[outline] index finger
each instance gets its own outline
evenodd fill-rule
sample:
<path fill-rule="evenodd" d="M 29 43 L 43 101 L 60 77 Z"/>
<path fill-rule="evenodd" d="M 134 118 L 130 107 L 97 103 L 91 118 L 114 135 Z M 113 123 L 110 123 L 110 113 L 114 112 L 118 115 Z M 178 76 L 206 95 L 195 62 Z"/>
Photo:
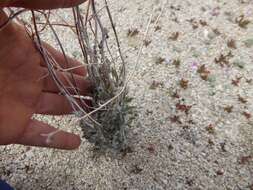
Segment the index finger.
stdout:
<path fill-rule="evenodd" d="M 87 0 L 4 0 L 4 1 L 0 3 L 0 7 L 21 7 L 31 9 L 49 9 L 66 8 L 73 7 L 78 5 L 86 1 Z"/>

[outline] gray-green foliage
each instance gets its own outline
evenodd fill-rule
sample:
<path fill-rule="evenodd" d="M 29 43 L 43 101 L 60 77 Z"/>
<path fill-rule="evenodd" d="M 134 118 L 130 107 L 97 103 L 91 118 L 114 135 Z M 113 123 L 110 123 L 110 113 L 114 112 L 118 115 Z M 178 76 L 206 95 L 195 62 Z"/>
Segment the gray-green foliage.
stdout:
<path fill-rule="evenodd" d="M 74 12 L 78 29 L 80 31 L 79 38 L 84 47 L 82 52 L 87 52 L 83 55 L 88 65 L 88 73 L 90 81 L 92 81 L 94 88 L 91 101 L 92 107 L 89 117 L 85 117 L 81 120 L 80 125 L 83 131 L 83 135 L 87 140 L 95 145 L 96 149 L 103 151 L 109 150 L 115 152 L 119 152 L 125 149 L 127 145 L 126 134 L 126 128 L 128 121 L 125 116 L 133 109 L 129 105 L 130 100 L 127 96 L 125 62 L 120 48 L 119 41 L 109 8 L 105 0 L 105 12 L 99 13 L 96 10 L 96 5 L 92 0 L 90 6 L 91 14 L 93 19 L 84 27 L 81 21 L 82 17 L 79 8 L 75 8 Z M 110 29 L 104 27 L 102 21 L 106 19 L 110 21 Z M 111 50 L 110 45 L 117 47 L 112 49 Z M 120 58 L 115 58 L 118 54 Z M 89 13 L 85 13 L 90 17 Z"/>

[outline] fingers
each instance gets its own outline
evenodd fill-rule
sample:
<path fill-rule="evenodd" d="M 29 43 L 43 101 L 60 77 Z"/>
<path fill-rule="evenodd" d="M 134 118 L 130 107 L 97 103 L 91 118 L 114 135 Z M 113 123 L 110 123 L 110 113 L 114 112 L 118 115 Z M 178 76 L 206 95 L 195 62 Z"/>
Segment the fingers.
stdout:
<path fill-rule="evenodd" d="M 41 95 L 36 108 L 36 113 L 39 114 L 56 115 L 73 114 L 74 111 L 73 108 L 67 98 L 64 96 L 59 95 L 51 93 L 42 93 L 42 95 Z M 79 105 L 81 104 L 79 100 Z"/>
<path fill-rule="evenodd" d="M 30 120 L 30 122 L 23 134 L 15 143 L 18 144 L 33 146 L 45 147 L 69 150 L 75 149 L 79 147 L 81 141 L 79 136 L 66 132 L 58 130 L 55 128 L 49 125 L 39 121 L 35 120 Z"/>
<path fill-rule="evenodd" d="M 68 91 L 72 94 L 75 94 L 86 95 L 90 94 L 91 88 L 91 84 L 89 80 L 84 78 L 84 77 L 79 75 L 73 74 L 66 72 L 62 72 L 56 71 L 56 75 L 57 77 Z M 43 90 L 45 92 L 55 93 L 59 93 L 60 91 L 58 87 L 53 79 L 49 74 L 48 76 L 48 72 L 47 68 L 43 68 L 45 75 L 46 76 L 42 79 L 44 83 Z"/>
<path fill-rule="evenodd" d="M 73 7 L 78 5 L 86 1 L 86 0 L 48 0 L 11 0 L 9 1 L 4 3 L 0 3 L 0 7 L 21 7 L 31 9 L 49 9 L 64 8 Z"/>
<path fill-rule="evenodd" d="M 51 54 L 62 69 L 71 69 L 70 71 L 75 74 L 83 76 L 86 76 L 87 74 L 86 67 L 79 62 L 78 61 L 67 56 L 67 60 L 66 62 L 65 58 L 62 53 L 58 51 L 48 44 L 47 43 L 43 43 L 43 45 L 49 52 Z M 46 66 L 45 64 L 42 66 Z"/>

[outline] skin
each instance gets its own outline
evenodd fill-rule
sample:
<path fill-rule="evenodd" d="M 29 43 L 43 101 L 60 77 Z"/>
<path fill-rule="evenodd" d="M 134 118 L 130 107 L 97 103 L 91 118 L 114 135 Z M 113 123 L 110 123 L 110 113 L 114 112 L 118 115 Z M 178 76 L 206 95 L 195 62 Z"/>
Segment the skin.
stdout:
<path fill-rule="evenodd" d="M 33 41 L 30 39 L 23 26 L 12 21 L 5 27 L 0 30 L 0 121 L 0 145 L 16 144 L 63 149 L 69 150 L 78 148 L 80 144 L 80 137 L 77 135 L 58 130 L 48 124 L 32 119 L 33 114 L 43 114 L 56 115 L 69 114 L 73 111 L 70 105 L 64 96 L 59 95 L 59 90 L 50 77 L 44 62 L 40 54 L 35 47 Z M 84 2 L 84 0 L 19 0 L 11 1 L 0 3 L 0 7 L 21 7 L 32 9 L 50 9 L 70 7 L 77 5 Z M 72 70 L 73 76 L 79 90 L 80 94 L 85 95 L 90 92 L 91 86 L 89 81 L 85 80 L 86 70 L 83 66 L 76 69 Z M 68 63 L 67 65 L 62 54 L 44 42 L 44 47 L 48 50 L 62 68 L 69 68 L 79 66 L 80 63 L 68 57 Z M 57 71 L 60 78 L 69 77 L 70 80 L 73 80 L 70 73 Z M 1 8 L 0 9 L 0 25 L 6 21 L 7 17 Z"/>

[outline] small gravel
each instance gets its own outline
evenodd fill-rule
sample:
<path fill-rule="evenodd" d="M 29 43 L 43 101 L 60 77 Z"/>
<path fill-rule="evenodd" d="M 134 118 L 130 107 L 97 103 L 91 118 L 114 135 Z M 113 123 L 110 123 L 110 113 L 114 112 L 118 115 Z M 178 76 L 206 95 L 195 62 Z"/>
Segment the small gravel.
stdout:
<path fill-rule="evenodd" d="M 0 174 L 2 179 L 6 180 L 18 190 L 43 189 L 94 190 L 161 190 L 165 189 L 220 190 L 253 190 L 253 55 L 253 0 L 176 0 L 172 1 L 160 0 L 147 1 L 143 0 L 128 1 L 122 0 L 115 1 L 109 0 L 114 19 L 127 60 L 129 73 L 135 72 L 130 84 L 130 96 L 135 98 L 132 103 L 136 107 L 137 115 L 131 126 L 129 134 L 129 144 L 132 151 L 120 159 L 114 159 L 105 155 L 94 158 L 91 145 L 84 140 L 80 148 L 76 151 L 69 152 L 12 145 L 0 148 Z M 82 134 L 77 126 L 69 126 L 75 117 L 69 116 L 54 117 L 36 116 L 41 120 L 60 128 Z M 70 31 L 64 31 L 58 30 L 68 53 L 78 58 L 78 46 Z M 139 46 L 142 42 L 150 16 L 153 15 L 148 35 L 139 64 L 135 65 Z M 59 15 L 68 20 L 70 12 L 60 10 Z M 54 45 L 53 35 L 49 33 L 43 37 Z M 127 36 L 129 29 L 138 31 L 136 35 Z M 242 14 L 244 20 L 251 21 L 245 27 L 242 23 Z M 162 12 L 159 21 L 155 22 L 156 18 Z"/>

